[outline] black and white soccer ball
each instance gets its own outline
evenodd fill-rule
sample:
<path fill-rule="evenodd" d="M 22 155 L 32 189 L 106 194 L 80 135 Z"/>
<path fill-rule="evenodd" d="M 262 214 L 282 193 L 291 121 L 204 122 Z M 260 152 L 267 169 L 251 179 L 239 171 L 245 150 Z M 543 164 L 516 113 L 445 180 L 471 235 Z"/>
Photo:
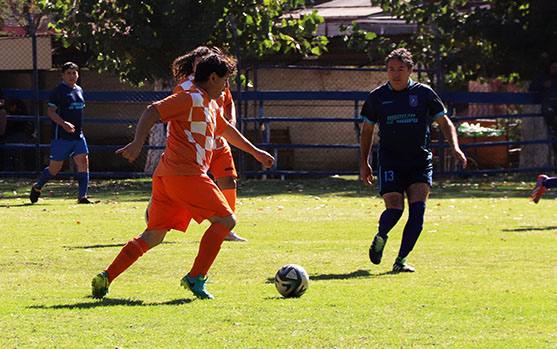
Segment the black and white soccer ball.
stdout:
<path fill-rule="evenodd" d="M 308 274 L 304 268 L 295 264 L 288 264 L 279 269 L 275 276 L 275 286 L 279 293 L 284 297 L 300 297 L 305 293 L 309 285 L 309 278 Z"/>

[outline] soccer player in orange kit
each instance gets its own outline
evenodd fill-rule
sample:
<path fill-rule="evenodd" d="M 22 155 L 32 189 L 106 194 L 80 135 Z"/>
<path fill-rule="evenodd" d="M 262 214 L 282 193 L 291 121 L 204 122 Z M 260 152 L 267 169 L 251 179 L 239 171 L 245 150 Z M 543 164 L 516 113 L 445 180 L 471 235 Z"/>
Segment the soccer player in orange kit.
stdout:
<path fill-rule="evenodd" d="M 222 192 L 231 208 L 235 213 L 237 193 L 236 178 L 238 177 L 234 162 L 231 148 L 222 136 L 217 136 L 215 139 L 215 145 L 212 158 L 209 167 L 209 171 L 215 180 L 219 188 Z M 204 46 L 200 46 L 186 54 L 175 59 L 172 65 L 172 70 L 176 85 L 173 90 L 174 93 L 190 89 L 193 85 L 195 69 L 198 62 L 205 56 L 212 53 L 220 53 L 220 50 L 211 48 Z M 217 103 L 223 115 L 232 126 L 236 127 L 236 112 L 234 103 L 229 88 L 225 87 L 224 93 L 217 99 Z M 243 242 L 248 240 L 231 231 L 224 240 Z"/>
<path fill-rule="evenodd" d="M 143 233 L 126 244 L 109 267 L 92 279 L 92 295 L 96 298 L 102 298 L 107 294 L 110 283 L 147 251 L 161 243 L 171 228 L 185 232 L 192 218 L 199 223 L 206 219 L 212 223 L 202 237 L 197 255 L 190 271 L 181 281 L 181 285 L 191 290 L 198 298 L 207 299 L 215 298 L 206 290 L 207 273 L 218 254 L 225 238 L 235 225 L 236 219 L 225 197 L 217 186 L 207 175 L 216 135 L 222 135 L 238 148 L 251 154 L 267 168 L 273 165 L 274 159 L 270 154 L 256 147 L 225 120 L 215 102 L 222 95 L 228 78 L 236 72 L 236 62 L 227 56 L 216 54 L 210 54 L 202 59 L 197 66 L 193 87 L 189 90 L 172 95 L 147 107 L 142 114 L 138 123 L 133 141 L 124 147 L 116 151 L 131 162 L 137 158 L 152 127 L 159 119 L 169 123 L 166 148 L 153 175 L 152 199 L 147 227 Z"/>

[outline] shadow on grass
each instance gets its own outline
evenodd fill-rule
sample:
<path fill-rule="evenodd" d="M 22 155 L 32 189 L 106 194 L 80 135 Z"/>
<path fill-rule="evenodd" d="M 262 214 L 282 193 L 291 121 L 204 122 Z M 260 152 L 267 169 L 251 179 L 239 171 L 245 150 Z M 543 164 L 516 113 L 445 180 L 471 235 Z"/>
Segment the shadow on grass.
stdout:
<path fill-rule="evenodd" d="M 96 300 L 89 296 L 92 300 L 89 302 L 85 302 L 66 304 L 50 305 L 52 306 L 36 305 L 26 307 L 32 309 L 88 309 L 100 307 L 119 306 L 151 306 L 174 305 L 179 305 L 191 303 L 194 299 L 177 299 L 165 302 L 161 302 L 147 303 L 143 301 L 139 300 L 124 299 L 116 298 L 104 298 L 100 300 Z"/>
<path fill-rule="evenodd" d="M 121 247 L 125 246 L 125 243 L 120 243 L 118 244 L 99 244 L 95 245 L 79 246 L 62 246 L 63 248 L 70 249 L 89 249 L 106 248 L 117 247 Z M 161 245 L 168 244 L 177 244 L 177 242 L 171 241 L 164 241 L 160 243 Z"/>
<path fill-rule="evenodd" d="M 504 229 L 501 231 L 512 232 L 516 232 L 535 231 L 540 231 L 557 230 L 557 226 L 547 226 L 545 227 L 526 227 L 511 229 Z"/>
<path fill-rule="evenodd" d="M 340 274 L 330 274 L 310 275 L 309 278 L 311 280 L 342 280 L 356 278 L 360 278 L 374 276 L 378 276 L 371 273 L 367 270 L 358 270 L 350 273 Z M 274 277 L 267 279 L 266 283 L 274 283 Z"/>
<path fill-rule="evenodd" d="M 311 177 L 289 178 L 285 180 L 273 179 L 264 180 L 254 179 L 247 179 L 238 181 L 239 195 L 244 198 L 280 195 L 358 197 L 366 198 L 373 196 L 379 197 L 377 180 L 370 188 L 355 176 L 331 176 L 329 177 Z M 517 197 L 528 198 L 534 184 L 534 179 L 526 175 L 499 175 L 493 176 L 463 179 L 436 178 L 432 189 L 431 198 L 484 198 Z M 151 193 L 151 178 L 141 179 L 96 180 L 90 182 L 90 195 L 93 200 L 101 200 L 101 204 L 110 204 L 121 201 L 130 202 L 147 203 Z M 77 184 L 69 180 L 50 181 L 44 193 L 44 198 L 69 198 L 77 195 Z M 12 194 L 12 192 L 28 193 L 34 181 L 11 178 L 0 180 L 0 191 L 4 193 L 4 199 L 11 199 L 22 195 Z M 548 198 L 555 197 L 557 193 L 547 193 Z"/>

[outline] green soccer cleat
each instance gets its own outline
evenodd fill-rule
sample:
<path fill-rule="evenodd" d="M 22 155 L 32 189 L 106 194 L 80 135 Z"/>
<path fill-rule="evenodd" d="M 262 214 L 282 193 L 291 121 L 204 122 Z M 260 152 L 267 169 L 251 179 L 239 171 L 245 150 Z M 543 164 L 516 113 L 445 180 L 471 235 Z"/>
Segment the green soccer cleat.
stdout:
<path fill-rule="evenodd" d="M 403 258 L 397 257 L 394 264 L 393 263 L 393 267 L 392 271 L 396 273 L 403 272 L 415 272 L 415 268 L 412 267 L 407 264 L 406 263 L 406 258 Z"/>
<path fill-rule="evenodd" d="M 374 238 L 369 250 L 369 257 L 372 263 L 375 264 L 380 264 L 382 259 L 383 252 L 387 239 L 388 238 L 383 238 L 377 234 Z"/>
<path fill-rule="evenodd" d="M 202 299 L 214 299 L 214 296 L 207 292 L 205 285 L 209 277 L 205 277 L 202 275 L 200 275 L 196 278 L 190 278 L 189 273 L 182 278 L 180 283 L 183 287 L 188 289 L 192 291 L 197 298 Z"/>
<path fill-rule="evenodd" d="M 92 294 L 93 298 L 97 298 L 100 299 L 104 297 L 104 296 L 108 294 L 108 290 L 110 283 L 108 280 L 108 274 L 104 271 L 95 276 L 92 280 Z"/>

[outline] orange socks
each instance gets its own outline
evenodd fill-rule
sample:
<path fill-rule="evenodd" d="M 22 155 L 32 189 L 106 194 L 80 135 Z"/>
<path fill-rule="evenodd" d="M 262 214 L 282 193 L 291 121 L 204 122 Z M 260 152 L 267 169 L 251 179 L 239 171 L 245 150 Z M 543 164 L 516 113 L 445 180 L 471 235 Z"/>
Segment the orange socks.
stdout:
<path fill-rule="evenodd" d="M 229 205 L 233 212 L 235 212 L 236 202 L 236 197 L 237 193 L 236 189 L 224 189 L 226 190 L 221 190 L 221 191 L 225 197 Z"/>
<path fill-rule="evenodd" d="M 115 259 L 112 263 L 105 271 L 108 275 L 108 281 L 111 282 L 118 276 L 127 269 L 140 257 L 149 250 L 149 246 L 142 240 L 136 237 L 128 242 L 122 249 Z"/>
<path fill-rule="evenodd" d="M 201 275 L 206 276 L 208 271 L 213 263 L 219 252 L 222 244 L 225 238 L 231 230 L 223 225 L 218 223 L 212 223 L 203 236 L 201 240 L 198 253 L 191 270 L 189 274 L 193 279 Z"/>

